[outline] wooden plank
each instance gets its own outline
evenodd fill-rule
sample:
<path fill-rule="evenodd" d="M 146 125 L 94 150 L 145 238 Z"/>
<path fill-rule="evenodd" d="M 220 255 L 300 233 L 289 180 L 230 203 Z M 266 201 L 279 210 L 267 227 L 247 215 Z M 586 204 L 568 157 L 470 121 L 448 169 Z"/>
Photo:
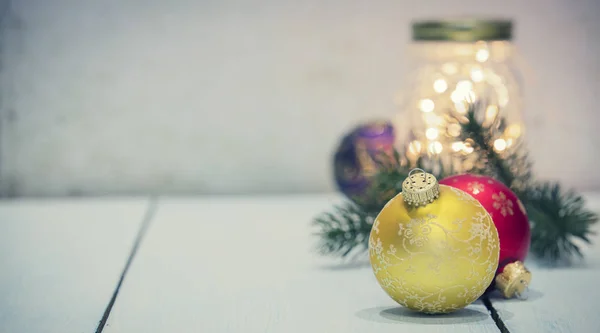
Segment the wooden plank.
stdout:
<path fill-rule="evenodd" d="M 337 196 L 288 197 L 250 199 L 238 198 L 188 199 L 162 199 L 155 219 L 128 274 L 104 332 L 144 333 L 149 332 L 242 332 L 247 333 L 262 332 L 383 332 L 497 332 L 497 328 L 480 302 L 467 309 L 450 316 L 434 316 L 418 315 L 405 311 L 388 298 L 377 284 L 367 263 L 344 265 L 320 257 L 311 251 L 315 241 L 309 222 L 318 213 L 329 208 Z"/>
<path fill-rule="evenodd" d="M 549 270 L 537 269 L 532 271 L 534 276 L 528 300 L 512 300 L 494 299 L 493 303 L 495 308 L 502 312 L 501 316 L 508 329 L 512 332 L 559 332 L 563 333 L 572 332 L 600 332 L 600 318 L 596 312 L 600 304 L 600 292 L 597 285 L 600 280 L 600 272 L 596 269 L 564 268 L 566 269 Z"/>
<path fill-rule="evenodd" d="M 539 262 L 528 260 L 527 264 L 532 272 L 533 276 L 528 300 L 504 300 L 500 298 L 493 299 L 494 306 L 502 312 L 501 316 L 509 330 L 513 332 L 559 332 L 563 333 L 572 332 L 600 332 L 600 317 L 596 312 L 600 305 L 600 290 L 597 286 L 600 280 L 600 225 L 595 225 L 593 229 L 597 233 L 593 240 L 593 246 L 581 244 L 585 255 L 584 260 L 573 260 L 570 265 L 560 265 L 556 267 L 549 267 Z M 587 206 L 592 210 L 600 213 L 600 195 L 592 193 L 586 193 Z"/>
<path fill-rule="evenodd" d="M 103 199 L 83 200 L 48 200 L 0 201 L 0 332 L 52 333 L 79 332 L 94 332 L 117 283 L 148 203 L 147 199 L 127 199 L 113 200 Z"/>

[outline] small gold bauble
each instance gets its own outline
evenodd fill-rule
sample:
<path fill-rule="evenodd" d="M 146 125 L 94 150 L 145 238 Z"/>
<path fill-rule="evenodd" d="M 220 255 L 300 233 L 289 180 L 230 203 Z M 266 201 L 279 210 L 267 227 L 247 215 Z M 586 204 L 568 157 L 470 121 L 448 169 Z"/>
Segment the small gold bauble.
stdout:
<path fill-rule="evenodd" d="M 427 313 L 447 313 L 463 308 L 481 296 L 493 281 L 499 260 L 499 240 L 497 231 L 490 216 L 480 203 L 465 192 L 445 185 L 439 185 L 432 175 L 426 173 L 408 176 L 419 177 L 424 181 L 415 189 L 407 188 L 388 202 L 376 218 L 369 238 L 369 250 L 370 260 L 376 279 L 388 295 L 398 303 L 410 309 Z M 420 202 L 414 191 L 424 191 L 429 193 Z M 409 196 L 412 200 L 405 200 L 405 195 Z M 427 184 L 427 179 L 435 181 Z"/>
<path fill-rule="evenodd" d="M 515 296 L 521 298 L 525 296 L 524 293 L 527 290 L 531 280 L 531 273 L 524 265 L 521 261 L 516 261 L 506 265 L 501 273 L 497 275 L 495 279 L 496 285 L 496 289 L 500 290 L 505 298 L 511 298 Z"/>

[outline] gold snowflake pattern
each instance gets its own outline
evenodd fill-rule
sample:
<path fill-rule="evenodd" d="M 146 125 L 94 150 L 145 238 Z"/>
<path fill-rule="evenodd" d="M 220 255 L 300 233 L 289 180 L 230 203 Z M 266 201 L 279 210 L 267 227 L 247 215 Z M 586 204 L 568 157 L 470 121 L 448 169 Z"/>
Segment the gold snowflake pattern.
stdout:
<path fill-rule="evenodd" d="M 476 204 L 477 205 L 479 205 L 479 202 L 469 194 L 466 192 L 462 190 L 456 188 L 450 187 L 449 189 L 455 194 L 460 201 L 464 201 Z"/>
<path fill-rule="evenodd" d="M 419 247 L 423 246 L 428 240 L 428 236 L 431 232 L 431 225 L 429 225 L 430 220 L 433 219 L 433 216 L 428 216 L 428 218 L 414 218 L 410 220 L 405 229 L 404 229 L 402 224 L 400 224 L 400 229 L 399 234 L 403 233 L 404 237 L 408 239 L 410 244 Z"/>
<path fill-rule="evenodd" d="M 487 250 L 491 252 L 495 250 L 497 248 L 497 244 L 493 242 L 488 242 L 486 248 Z"/>
<path fill-rule="evenodd" d="M 373 230 L 377 233 L 375 234 L 379 234 L 379 227 L 380 221 L 376 219 L 373 226 Z"/>
<path fill-rule="evenodd" d="M 376 253 L 374 254 L 380 255 L 382 255 L 381 254 L 383 250 L 383 245 L 381 241 L 381 239 L 377 238 L 377 240 L 370 239 L 374 241 L 370 243 L 370 249 Z"/>
<path fill-rule="evenodd" d="M 491 273 L 495 272 L 495 271 L 497 267 L 494 263 L 490 261 L 487 265 L 486 269 L 486 273 L 490 274 Z"/>
<path fill-rule="evenodd" d="M 472 220 L 477 222 L 479 223 L 483 223 L 486 219 L 486 213 L 484 212 L 477 212 L 473 217 L 472 215 Z"/>
<path fill-rule="evenodd" d="M 387 253 L 387 254 L 394 255 L 395 255 L 397 251 L 396 247 L 392 244 L 389 245 L 389 249 Z"/>
<path fill-rule="evenodd" d="M 472 194 L 476 195 L 482 192 L 484 192 L 485 188 L 483 184 L 478 182 L 471 182 L 467 184 L 468 189 Z"/>
<path fill-rule="evenodd" d="M 487 225 L 483 223 L 476 223 L 476 222 L 471 225 L 471 227 L 469 231 L 472 239 L 473 238 L 478 238 L 481 240 L 487 239 L 490 234 L 490 230 L 489 225 Z"/>
<path fill-rule="evenodd" d="M 506 217 L 508 215 L 512 215 L 514 214 L 513 207 L 513 202 L 509 199 L 506 196 L 503 192 L 499 192 L 498 194 L 493 194 L 492 197 L 493 201 L 494 199 L 493 207 L 498 210 L 499 210 L 502 215 Z"/>
<path fill-rule="evenodd" d="M 481 247 L 477 246 L 469 246 L 467 250 L 469 254 L 469 256 L 476 256 L 480 254 L 481 252 Z"/>

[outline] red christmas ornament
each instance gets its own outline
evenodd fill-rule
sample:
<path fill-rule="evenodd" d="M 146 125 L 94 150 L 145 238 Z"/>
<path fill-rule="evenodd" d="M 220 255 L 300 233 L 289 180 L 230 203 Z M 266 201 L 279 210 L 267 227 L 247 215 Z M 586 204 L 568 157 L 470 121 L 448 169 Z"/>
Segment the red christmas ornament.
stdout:
<path fill-rule="evenodd" d="M 495 281 L 491 288 L 497 288 L 508 298 L 515 296 L 521 296 L 531 280 L 531 274 L 525 267 L 523 263 L 528 253 L 530 245 L 530 227 L 525 208 L 516 195 L 506 186 L 500 182 L 490 177 L 478 175 L 463 174 L 445 178 L 438 183 L 461 189 L 468 193 L 481 203 L 490 215 L 498 231 L 500 242 L 500 253 L 499 264 Z"/>

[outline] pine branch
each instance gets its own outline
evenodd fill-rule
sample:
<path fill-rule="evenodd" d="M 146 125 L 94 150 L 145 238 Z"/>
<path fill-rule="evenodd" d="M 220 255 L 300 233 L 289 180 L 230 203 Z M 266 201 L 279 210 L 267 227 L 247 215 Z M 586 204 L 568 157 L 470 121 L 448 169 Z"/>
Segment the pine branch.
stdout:
<path fill-rule="evenodd" d="M 590 245 L 590 236 L 594 234 L 590 227 L 598 221 L 598 215 L 584 208 L 584 201 L 582 197 L 571 191 L 565 193 L 557 183 L 548 182 L 531 186 L 521 198 L 525 206 L 532 225 L 531 252 L 538 256 L 555 262 L 560 259 L 567 259 L 575 255 L 582 257 L 581 249 L 573 240 L 578 239 Z"/>
<path fill-rule="evenodd" d="M 505 120 L 498 118 L 488 129 L 476 120 L 476 113 L 482 105 L 472 104 L 467 113 L 466 117 L 467 121 L 462 123 L 462 130 L 463 140 L 472 140 L 475 144 L 475 153 L 480 155 L 485 161 L 484 167 L 477 171 L 495 178 L 511 188 L 523 203 L 525 207 L 532 225 L 531 240 L 531 251 L 535 256 L 555 262 L 561 259 L 567 259 L 575 255 L 582 256 L 580 249 L 574 242 L 575 238 L 590 243 L 589 236 L 594 233 L 589 229 L 598 220 L 598 216 L 585 208 L 583 198 L 571 191 L 565 193 L 557 183 L 537 183 L 533 180 L 531 168 L 533 164 L 529 161 L 527 152 L 521 143 L 504 156 L 493 149 L 494 128 L 503 128 L 497 124 Z"/>
<path fill-rule="evenodd" d="M 493 142 L 497 128 L 503 128 L 504 119 L 499 117 L 494 120 L 491 124 L 485 125 L 477 120 L 478 113 L 483 113 L 485 108 L 483 103 L 474 103 L 469 105 L 469 108 L 464 118 L 458 119 L 462 126 L 461 137 L 463 141 L 472 143 L 476 153 L 480 157 L 479 166 L 472 171 L 473 173 L 484 174 L 492 177 L 500 181 L 515 191 L 517 195 L 523 190 L 531 177 L 531 164 L 525 151 L 522 147 L 522 143 L 516 143 L 517 146 L 512 148 L 510 153 L 501 154 L 496 151 L 493 146 Z"/>
<path fill-rule="evenodd" d="M 345 257 L 354 250 L 363 251 L 368 249 L 368 240 L 373 222 L 378 212 L 374 211 L 366 211 L 352 202 L 348 202 L 334 208 L 334 212 L 327 212 L 323 213 L 312 222 L 321 230 L 316 234 L 320 236 L 319 253 L 327 255 L 336 255 Z"/>

